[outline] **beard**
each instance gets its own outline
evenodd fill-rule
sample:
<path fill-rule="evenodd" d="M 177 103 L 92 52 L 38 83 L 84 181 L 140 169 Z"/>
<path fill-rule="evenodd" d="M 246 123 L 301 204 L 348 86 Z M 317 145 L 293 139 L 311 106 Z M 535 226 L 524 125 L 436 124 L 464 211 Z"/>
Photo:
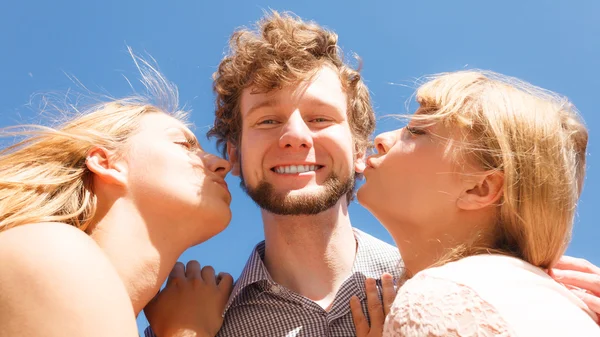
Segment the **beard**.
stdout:
<path fill-rule="evenodd" d="M 243 172 L 240 172 L 241 181 L 240 186 L 260 208 L 277 215 L 315 215 L 327 210 L 336 205 L 339 200 L 353 191 L 355 184 L 355 176 L 352 174 L 345 180 L 340 179 L 335 173 L 331 173 L 325 180 L 323 184 L 323 190 L 311 195 L 299 195 L 293 196 L 288 193 L 276 193 L 272 184 L 264 180 L 260 181 L 256 187 L 248 186 L 245 182 L 243 176 Z"/>

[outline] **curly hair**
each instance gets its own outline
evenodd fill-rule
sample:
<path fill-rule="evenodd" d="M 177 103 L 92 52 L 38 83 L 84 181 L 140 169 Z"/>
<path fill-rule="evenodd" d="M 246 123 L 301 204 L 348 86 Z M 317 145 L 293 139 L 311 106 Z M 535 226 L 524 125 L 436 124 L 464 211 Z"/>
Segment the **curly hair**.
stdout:
<path fill-rule="evenodd" d="M 354 69 L 344 63 L 340 49 L 337 44 L 337 34 L 322 27 L 313 22 L 304 22 L 299 18 L 288 13 L 280 13 L 273 11 L 258 22 L 257 30 L 241 29 L 234 32 L 230 40 L 230 53 L 224 57 L 213 76 L 213 89 L 216 95 L 215 125 L 208 131 L 207 136 L 216 138 L 218 150 L 227 158 L 227 141 L 239 147 L 242 123 L 240 109 L 241 93 L 246 88 L 251 87 L 258 92 L 267 92 L 285 87 L 310 78 L 315 72 L 325 65 L 333 66 L 339 74 L 342 86 L 348 96 L 348 118 L 353 137 L 356 153 L 364 153 L 370 144 L 369 139 L 375 128 L 375 116 L 371 105 L 369 92 L 359 73 L 359 69 Z"/>

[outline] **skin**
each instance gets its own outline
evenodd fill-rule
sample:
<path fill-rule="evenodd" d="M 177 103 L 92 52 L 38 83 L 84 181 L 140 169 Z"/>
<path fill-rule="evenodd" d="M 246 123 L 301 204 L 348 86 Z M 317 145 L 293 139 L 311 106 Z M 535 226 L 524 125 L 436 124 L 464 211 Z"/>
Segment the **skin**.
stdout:
<path fill-rule="evenodd" d="M 244 90 L 241 99 L 242 128 L 241 145 L 239 149 L 228 144 L 234 175 L 243 171 L 245 183 L 250 187 L 255 187 L 262 179 L 274 185 L 276 193 L 286 195 L 292 203 L 297 197 L 318 195 L 324 193 L 323 181 L 333 172 L 342 178 L 350 177 L 352 171 L 361 172 L 364 167 L 362 156 L 353 154 L 352 136 L 347 118 L 347 97 L 342 88 L 339 76 L 331 67 L 323 66 L 311 81 L 267 93 L 252 94 L 253 87 Z M 325 309 L 329 308 L 343 280 L 349 275 L 354 261 L 356 245 L 344 196 L 330 209 L 315 215 L 286 216 L 274 214 L 261 209 L 265 233 L 265 264 L 270 274 L 277 283 L 316 302 Z M 321 167 L 317 171 L 298 174 L 282 174 L 275 172 L 273 168 L 292 164 L 317 164 Z"/>
<path fill-rule="evenodd" d="M 454 135 L 442 125 L 423 127 L 413 123 L 408 127 L 376 136 L 375 143 L 378 153 L 368 159 L 365 174 L 366 181 L 357 194 L 359 202 L 375 215 L 390 233 L 400 250 L 406 267 L 413 275 L 434 263 L 444 251 L 469 240 L 475 231 L 486 231 L 493 226 L 496 217 L 495 202 L 501 197 L 502 176 L 493 172 L 486 172 L 476 164 L 468 162 L 459 166 L 455 164 L 454 155 L 458 150 L 452 141 Z M 382 199 L 389 201 L 385 203 L 377 202 Z"/>
<path fill-rule="evenodd" d="M 203 241 L 224 229 L 230 220 L 230 196 L 223 179 L 230 167 L 227 161 L 203 152 L 190 131 L 180 122 L 160 112 L 143 116 L 138 130 L 127 141 L 125 154 L 120 156 L 98 146 L 89 152 L 86 163 L 93 176 L 93 184 L 97 197 L 98 211 L 92 222 L 91 235 L 62 223 L 42 223 L 19 226 L 0 233 L 0 317 L 11 317 L 0 328 L 0 336 L 137 336 L 135 317 L 157 292 L 171 270 L 177 258 L 186 248 Z M 214 302 L 225 302 L 231 288 L 231 277 L 222 278 L 223 293 Z M 173 319 L 172 324 L 180 325 L 179 321 Z M 210 284 L 211 292 L 217 285 Z"/>

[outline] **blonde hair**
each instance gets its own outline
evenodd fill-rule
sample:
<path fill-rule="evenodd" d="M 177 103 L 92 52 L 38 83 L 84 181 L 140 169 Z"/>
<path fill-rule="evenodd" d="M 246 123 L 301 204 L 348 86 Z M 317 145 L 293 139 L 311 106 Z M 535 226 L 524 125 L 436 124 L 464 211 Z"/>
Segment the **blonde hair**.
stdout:
<path fill-rule="evenodd" d="M 585 173 L 585 157 L 588 138 L 588 133 L 574 105 L 566 98 L 518 79 L 487 71 L 461 71 L 436 75 L 418 88 L 416 96 L 421 108 L 411 118 L 434 123 L 440 122 L 462 133 L 460 152 L 477 162 L 486 170 L 496 170 L 502 172 L 504 179 L 502 199 L 498 207 L 498 220 L 490 241 L 484 246 L 475 244 L 459 247 L 440 261 L 437 265 L 469 255 L 491 251 L 515 256 L 541 268 L 550 268 L 564 252 L 570 240 L 577 202 L 581 191 Z"/>
<path fill-rule="evenodd" d="M 0 151 L 0 231 L 24 224 L 40 222 L 63 222 L 81 229 L 85 231 L 94 217 L 96 206 L 96 199 L 92 182 L 92 172 L 86 167 L 86 156 L 93 147 L 102 147 L 119 155 L 124 153 L 126 141 L 137 129 L 142 116 L 149 113 L 168 113 L 181 120 L 185 119 L 186 113 L 176 110 L 178 98 L 177 88 L 163 77 L 154 66 L 129 51 L 140 73 L 148 95 L 140 95 L 98 104 L 84 111 L 76 111 L 72 117 L 61 125 L 55 128 L 36 125 L 28 125 L 6 128 L 1 131 L 1 136 L 25 136 L 26 138 Z"/>

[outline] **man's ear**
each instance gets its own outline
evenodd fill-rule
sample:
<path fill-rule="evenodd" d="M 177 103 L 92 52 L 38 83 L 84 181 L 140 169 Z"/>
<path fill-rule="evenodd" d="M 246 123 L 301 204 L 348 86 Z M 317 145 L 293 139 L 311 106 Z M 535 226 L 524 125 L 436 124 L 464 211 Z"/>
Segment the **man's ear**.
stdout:
<path fill-rule="evenodd" d="M 478 174 L 476 173 L 471 176 L 466 184 L 457 202 L 458 207 L 464 210 L 475 210 L 484 208 L 488 206 L 496 204 L 502 196 L 504 183 L 504 176 L 502 172 L 494 170 L 490 170 Z"/>
<path fill-rule="evenodd" d="M 231 167 L 231 174 L 235 176 L 240 176 L 240 163 L 238 155 L 239 155 L 237 147 L 230 142 L 228 140 L 227 145 L 227 153 L 228 157 Z"/>
<path fill-rule="evenodd" d="M 360 174 L 363 173 L 366 167 L 366 150 L 359 151 L 357 150 L 356 149 L 354 163 L 355 168 L 355 172 Z"/>
<path fill-rule="evenodd" d="M 86 165 L 90 171 L 91 171 L 100 179 L 109 184 L 115 184 L 121 186 L 125 186 L 127 183 L 127 166 L 124 160 L 118 160 L 116 156 L 105 148 L 100 147 L 96 147 L 90 150 L 86 158 Z"/>

